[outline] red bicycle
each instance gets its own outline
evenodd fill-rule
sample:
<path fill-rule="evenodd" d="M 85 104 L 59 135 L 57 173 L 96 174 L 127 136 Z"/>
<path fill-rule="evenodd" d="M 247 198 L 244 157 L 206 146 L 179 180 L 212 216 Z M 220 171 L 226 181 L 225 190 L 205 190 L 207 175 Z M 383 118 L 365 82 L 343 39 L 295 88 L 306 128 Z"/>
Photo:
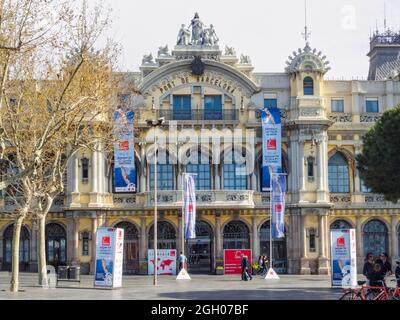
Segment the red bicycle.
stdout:
<path fill-rule="evenodd" d="M 390 295 L 390 299 L 393 300 L 400 300 L 400 288 L 397 284 L 395 288 L 391 288 L 389 289 Z M 397 280 L 391 280 L 391 282 L 397 282 Z"/>
<path fill-rule="evenodd" d="M 345 289 L 343 294 L 339 300 L 389 300 L 390 298 L 388 291 L 383 280 L 382 282 L 381 280 L 382 286 L 365 286 L 366 281 L 358 281 L 358 285 L 360 285 L 360 288 L 351 288 Z"/>

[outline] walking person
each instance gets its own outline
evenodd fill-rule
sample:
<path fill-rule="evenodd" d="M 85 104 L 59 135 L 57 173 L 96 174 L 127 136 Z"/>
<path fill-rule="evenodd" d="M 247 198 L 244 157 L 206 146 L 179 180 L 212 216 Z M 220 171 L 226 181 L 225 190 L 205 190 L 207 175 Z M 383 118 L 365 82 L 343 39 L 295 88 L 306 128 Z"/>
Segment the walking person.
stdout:
<path fill-rule="evenodd" d="M 247 280 L 246 269 L 246 260 L 244 255 L 242 253 L 241 258 L 241 280 L 247 281 L 248 279 Z"/>
<path fill-rule="evenodd" d="M 247 256 L 244 256 L 245 262 L 245 273 L 246 279 L 252 280 L 252 276 L 251 272 L 252 274 L 251 266 L 249 260 Z"/>
<path fill-rule="evenodd" d="M 184 268 L 186 260 L 187 260 L 186 256 L 184 255 L 182 251 L 181 250 L 179 257 L 178 256 L 179 268 L 178 266 L 179 270 L 180 272 L 182 268 Z"/>
<path fill-rule="evenodd" d="M 260 255 L 258 260 L 259 268 L 257 274 L 262 274 L 263 270 L 263 257 L 264 256 Z"/>
<path fill-rule="evenodd" d="M 262 275 L 264 276 L 267 272 L 267 265 L 268 261 L 267 256 L 263 256 L 263 270 Z"/>

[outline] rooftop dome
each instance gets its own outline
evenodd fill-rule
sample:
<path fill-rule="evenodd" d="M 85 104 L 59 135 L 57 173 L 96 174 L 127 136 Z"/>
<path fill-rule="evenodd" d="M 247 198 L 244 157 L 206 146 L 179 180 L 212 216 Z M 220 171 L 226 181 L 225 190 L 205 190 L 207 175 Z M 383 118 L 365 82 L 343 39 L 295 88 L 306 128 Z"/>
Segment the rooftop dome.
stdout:
<path fill-rule="evenodd" d="M 317 54 L 317 49 L 312 49 L 310 48 L 308 41 L 304 49 L 299 48 L 297 52 L 293 51 L 293 57 L 289 55 L 289 61 L 286 62 L 287 66 L 285 69 L 286 72 L 290 74 L 299 72 L 310 71 L 319 72 L 324 74 L 331 69 L 328 65 L 329 65 L 329 61 L 326 61 L 326 56 L 322 56 L 322 52 L 320 50 Z"/>

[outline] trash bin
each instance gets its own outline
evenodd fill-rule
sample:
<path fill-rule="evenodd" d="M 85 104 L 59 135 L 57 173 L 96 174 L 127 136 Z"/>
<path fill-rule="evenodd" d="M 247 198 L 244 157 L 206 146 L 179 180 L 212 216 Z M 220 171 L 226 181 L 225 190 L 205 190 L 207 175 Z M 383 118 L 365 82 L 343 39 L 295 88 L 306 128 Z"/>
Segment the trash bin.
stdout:
<path fill-rule="evenodd" d="M 69 279 L 71 280 L 80 281 L 80 266 L 71 266 L 69 269 Z"/>
<path fill-rule="evenodd" d="M 58 269 L 58 279 L 63 280 L 67 280 L 68 278 L 68 267 L 66 266 L 59 266 Z"/>

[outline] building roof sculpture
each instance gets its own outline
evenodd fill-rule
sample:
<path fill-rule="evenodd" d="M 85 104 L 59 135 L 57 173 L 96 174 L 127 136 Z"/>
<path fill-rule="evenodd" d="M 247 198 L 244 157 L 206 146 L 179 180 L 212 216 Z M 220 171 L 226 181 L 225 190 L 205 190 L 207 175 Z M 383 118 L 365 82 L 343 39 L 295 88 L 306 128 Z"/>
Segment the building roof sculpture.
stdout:
<path fill-rule="evenodd" d="M 322 56 L 322 52 L 320 50 L 317 54 L 317 49 L 311 49 L 308 42 L 307 42 L 304 49 L 299 48 L 297 52 L 293 51 L 293 57 L 289 55 L 289 61 L 286 62 L 287 66 L 284 70 L 289 74 L 306 71 L 315 71 L 324 74 L 331 69 L 328 65 L 329 65 L 329 61 L 326 61 L 326 56 Z"/>

